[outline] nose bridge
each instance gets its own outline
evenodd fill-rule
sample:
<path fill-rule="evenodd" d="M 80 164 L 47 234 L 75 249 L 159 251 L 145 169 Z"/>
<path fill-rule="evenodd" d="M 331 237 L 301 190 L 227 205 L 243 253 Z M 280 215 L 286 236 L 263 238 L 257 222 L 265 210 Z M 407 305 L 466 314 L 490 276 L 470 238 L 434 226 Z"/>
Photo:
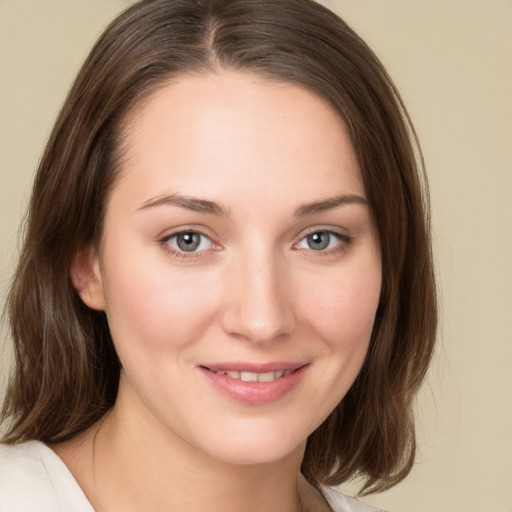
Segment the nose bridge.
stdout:
<path fill-rule="evenodd" d="M 231 274 L 230 278 L 232 294 L 224 315 L 224 327 L 227 332 L 261 343 L 274 340 L 282 335 L 291 333 L 295 325 L 295 319 L 287 291 L 287 273 L 272 250 L 268 248 L 252 246 L 239 257 L 230 270 Z"/>

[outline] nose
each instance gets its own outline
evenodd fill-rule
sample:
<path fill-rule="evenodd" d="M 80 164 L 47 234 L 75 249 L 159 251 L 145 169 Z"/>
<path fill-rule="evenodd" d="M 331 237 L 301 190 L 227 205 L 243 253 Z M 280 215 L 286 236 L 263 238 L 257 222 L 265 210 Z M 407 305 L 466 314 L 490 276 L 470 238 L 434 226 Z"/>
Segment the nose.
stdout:
<path fill-rule="evenodd" d="M 291 291 L 288 286 L 287 271 L 283 266 L 279 266 L 272 256 L 254 256 L 247 258 L 242 258 L 229 267 L 228 288 L 227 292 L 228 299 L 222 315 L 222 322 L 224 330 L 231 335 L 248 340 L 254 343 L 266 343 L 274 341 L 292 333 L 297 325 L 292 303 Z"/>

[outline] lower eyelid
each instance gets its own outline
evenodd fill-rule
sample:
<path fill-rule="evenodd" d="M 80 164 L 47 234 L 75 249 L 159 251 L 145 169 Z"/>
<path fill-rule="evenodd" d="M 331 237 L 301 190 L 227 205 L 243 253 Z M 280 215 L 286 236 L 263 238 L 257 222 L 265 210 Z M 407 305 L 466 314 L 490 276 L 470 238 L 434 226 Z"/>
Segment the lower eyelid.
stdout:
<path fill-rule="evenodd" d="M 173 258 L 180 259 L 182 258 L 187 259 L 200 257 L 204 251 L 194 252 L 189 252 L 178 250 L 176 249 L 171 246 L 162 244 L 164 249 L 168 255 L 172 256 Z"/>

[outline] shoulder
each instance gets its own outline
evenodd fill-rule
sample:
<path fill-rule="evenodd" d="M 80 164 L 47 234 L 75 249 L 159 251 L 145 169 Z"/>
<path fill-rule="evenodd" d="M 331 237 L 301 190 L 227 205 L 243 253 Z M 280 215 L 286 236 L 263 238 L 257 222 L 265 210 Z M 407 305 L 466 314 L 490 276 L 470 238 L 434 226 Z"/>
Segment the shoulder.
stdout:
<path fill-rule="evenodd" d="M 382 509 L 364 503 L 356 498 L 345 495 L 335 489 L 324 487 L 322 489 L 322 493 L 328 502 L 333 511 L 334 512 L 387 512 Z"/>
<path fill-rule="evenodd" d="M 0 511 L 5 512 L 25 512 L 29 510 L 33 512 L 94 512 L 80 488 L 67 468 L 57 455 L 50 448 L 38 441 L 29 441 L 14 445 L 0 444 Z"/>

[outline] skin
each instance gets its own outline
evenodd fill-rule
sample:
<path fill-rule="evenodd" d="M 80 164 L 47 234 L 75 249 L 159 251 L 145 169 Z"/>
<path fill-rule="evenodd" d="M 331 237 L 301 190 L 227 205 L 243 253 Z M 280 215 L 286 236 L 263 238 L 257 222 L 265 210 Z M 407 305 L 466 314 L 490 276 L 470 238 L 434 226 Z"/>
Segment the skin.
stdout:
<path fill-rule="evenodd" d="M 381 287 L 380 253 L 356 159 L 343 121 L 325 101 L 296 85 L 268 82 L 250 74 L 221 71 L 215 74 L 183 76 L 153 94 L 130 114 L 125 124 L 126 151 L 118 180 L 109 196 L 100 246 L 79 251 L 71 276 L 84 302 L 92 308 L 106 311 L 115 346 L 123 366 L 118 399 L 113 409 L 98 425 L 76 439 L 53 447 L 72 471 L 96 510 L 264 511 L 329 510 L 323 498 L 298 474 L 307 437 L 329 414 L 346 393 L 359 372 L 367 351 Z M 305 366 L 295 385 L 281 397 L 266 403 L 245 403 L 221 392 L 205 375 L 204 366 L 231 362 L 272 363 L 286 361 Z M 193 252 L 180 250 L 178 232 L 200 232 L 200 246 Z M 312 244 L 312 232 L 329 242 L 325 251 Z"/>

